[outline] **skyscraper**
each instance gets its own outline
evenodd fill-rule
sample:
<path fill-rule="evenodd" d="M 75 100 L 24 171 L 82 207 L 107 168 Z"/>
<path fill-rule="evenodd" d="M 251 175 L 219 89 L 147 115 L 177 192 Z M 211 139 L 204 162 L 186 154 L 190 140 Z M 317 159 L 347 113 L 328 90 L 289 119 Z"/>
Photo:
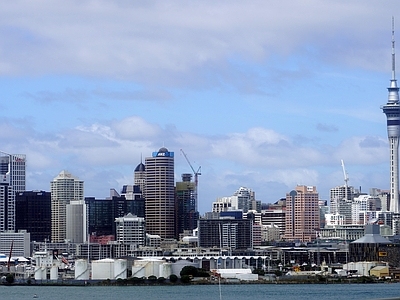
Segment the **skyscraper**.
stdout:
<path fill-rule="evenodd" d="M 82 243 L 87 241 L 87 214 L 86 205 L 83 200 L 71 200 L 69 204 L 66 205 L 66 239 L 74 243 Z"/>
<path fill-rule="evenodd" d="M 399 151 L 400 123 L 399 89 L 397 86 L 397 82 L 395 74 L 395 52 L 394 29 L 394 22 L 392 19 L 392 77 L 390 81 L 390 86 L 388 89 L 389 94 L 388 97 L 388 101 L 386 105 L 381 106 L 381 108 L 386 115 L 387 119 L 387 129 L 389 142 L 390 156 L 390 212 L 399 213 Z"/>
<path fill-rule="evenodd" d="M 110 190 L 110 197 L 103 199 L 97 199 L 93 197 L 85 197 L 85 202 L 87 207 L 88 217 L 88 233 L 92 238 L 95 236 L 103 236 L 116 235 L 116 226 L 115 219 L 123 216 L 129 213 L 136 215 L 140 214 L 140 217 L 144 218 L 144 202 L 143 198 L 135 199 L 137 198 L 127 199 L 124 195 L 120 195 L 114 190 Z"/>
<path fill-rule="evenodd" d="M 22 154 L 8 154 L 0 151 L 0 232 L 3 232 L 7 230 L 15 230 L 15 193 L 25 191 L 26 187 L 26 156 Z"/>
<path fill-rule="evenodd" d="M 144 194 L 145 196 L 145 174 L 146 176 L 145 170 L 145 166 L 142 162 L 135 168 L 134 173 L 134 185 L 138 185 L 143 196 Z"/>
<path fill-rule="evenodd" d="M 227 250 L 244 249 L 253 249 L 253 225 L 252 220 L 228 218 L 224 218 L 222 219 L 199 219 L 198 224 L 198 241 L 199 247 L 211 248 L 214 247 L 220 247 Z"/>
<path fill-rule="evenodd" d="M 175 199 L 174 176 L 174 152 L 169 152 L 167 148 L 163 147 L 157 152 L 153 152 L 151 157 L 145 158 L 145 216 L 147 233 L 154 235 L 158 235 L 162 238 L 173 238 L 176 236 L 175 231 Z"/>
<path fill-rule="evenodd" d="M 17 193 L 16 194 L 15 206 L 16 210 L 15 219 L 15 231 L 23 230 L 27 230 L 30 234 L 31 241 L 43 242 L 50 239 L 51 233 L 51 193 L 44 191 L 26 191 Z"/>
<path fill-rule="evenodd" d="M 309 242 L 315 240 L 317 231 L 320 227 L 319 200 L 319 195 L 315 186 L 297 186 L 296 189 L 286 195 L 286 207 L 285 230 L 284 239 L 292 241 L 297 240 L 303 242 Z"/>
<path fill-rule="evenodd" d="M 196 187 L 195 182 L 191 181 L 192 174 L 182 174 L 182 182 L 176 182 L 176 188 L 177 210 L 177 232 L 178 234 L 182 233 L 186 230 L 194 230 L 197 226 L 197 222 L 199 218 L 199 214 L 196 210 L 196 204 L 195 191 Z"/>
<path fill-rule="evenodd" d="M 67 221 L 66 214 L 66 206 L 71 203 L 69 202 L 74 200 L 83 201 L 84 199 L 84 182 L 75 177 L 70 173 L 64 170 L 55 177 L 51 183 L 51 238 L 52 242 L 64 242 L 66 238 Z"/>

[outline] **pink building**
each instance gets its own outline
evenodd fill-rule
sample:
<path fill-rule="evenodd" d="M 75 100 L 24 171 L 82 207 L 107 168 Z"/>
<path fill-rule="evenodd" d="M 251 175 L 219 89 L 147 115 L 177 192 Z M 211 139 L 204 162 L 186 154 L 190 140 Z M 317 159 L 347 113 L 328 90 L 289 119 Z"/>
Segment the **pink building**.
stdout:
<path fill-rule="evenodd" d="M 284 239 L 290 241 L 310 242 L 316 239 L 316 233 L 320 226 L 319 201 L 319 195 L 315 186 L 297 186 L 295 189 L 286 195 L 286 207 L 285 230 Z"/>

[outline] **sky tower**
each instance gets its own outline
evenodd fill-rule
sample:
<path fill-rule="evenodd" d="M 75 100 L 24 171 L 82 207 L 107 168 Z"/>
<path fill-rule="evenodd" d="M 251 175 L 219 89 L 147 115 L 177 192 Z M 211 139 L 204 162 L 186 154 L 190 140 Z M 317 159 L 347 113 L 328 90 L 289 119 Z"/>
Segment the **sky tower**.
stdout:
<path fill-rule="evenodd" d="M 400 126 L 400 114 L 399 93 L 399 89 L 397 86 L 397 81 L 395 75 L 395 51 L 394 28 L 394 18 L 392 18 L 392 77 L 390 81 L 390 86 L 388 89 L 389 94 L 387 104 L 382 106 L 381 108 L 386 115 L 387 119 L 387 128 L 390 153 L 390 212 L 399 213 L 399 148 Z"/>

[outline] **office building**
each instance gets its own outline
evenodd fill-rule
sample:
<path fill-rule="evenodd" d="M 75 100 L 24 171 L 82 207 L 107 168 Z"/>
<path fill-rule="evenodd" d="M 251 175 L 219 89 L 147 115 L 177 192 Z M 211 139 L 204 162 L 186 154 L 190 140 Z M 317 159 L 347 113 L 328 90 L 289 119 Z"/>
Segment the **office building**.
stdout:
<path fill-rule="evenodd" d="M 343 186 L 339 186 L 335 187 L 330 190 L 330 214 L 338 216 L 334 217 L 337 219 L 344 219 L 345 224 L 352 224 L 352 213 L 351 206 L 352 208 L 353 199 L 356 195 L 354 187 L 345 185 Z"/>
<path fill-rule="evenodd" d="M 234 250 L 253 249 L 253 224 L 251 220 L 227 218 L 219 219 L 199 219 L 198 224 L 198 243 L 199 247 L 209 248 L 216 247 L 230 251 Z"/>
<path fill-rule="evenodd" d="M 286 195 L 286 207 L 285 230 L 284 239 L 291 241 L 310 242 L 316 239 L 316 234 L 320 227 L 319 196 L 315 186 L 297 186 L 296 189 Z"/>
<path fill-rule="evenodd" d="M 66 226 L 67 224 L 66 233 L 66 239 L 73 243 L 83 243 L 87 241 L 87 227 L 86 206 L 84 200 L 72 200 L 66 207 L 66 220 L 67 218 Z"/>
<path fill-rule="evenodd" d="M 66 208 L 70 201 L 84 201 L 84 182 L 80 180 L 67 171 L 63 170 L 53 180 L 50 184 L 51 192 L 51 224 L 51 238 L 52 242 L 64 242 L 67 237 L 66 233 L 67 229 L 67 225 Z"/>
<path fill-rule="evenodd" d="M 9 231 L 0 233 L 0 253 L 9 254 L 12 246 L 12 257 L 22 256 L 24 257 L 28 257 L 31 255 L 30 248 L 30 234 L 25 230 L 21 230 L 17 232 Z"/>
<path fill-rule="evenodd" d="M 176 238 L 175 221 L 175 197 L 174 164 L 174 152 L 170 152 L 167 148 L 163 147 L 156 152 L 152 152 L 152 157 L 145 158 L 145 216 L 147 233 L 154 235 L 159 235 L 162 239 Z"/>
<path fill-rule="evenodd" d="M 219 213 L 228 211 L 232 210 L 236 210 L 235 209 L 232 205 L 231 197 L 220 197 L 216 201 L 212 203 L 212 212 L 215 213 Z"/>
<path fill-rule="evenodd" d="M 128 213 L 127 215 L 115 219 L 116 227 L 116 239 L 118 243 L 133 245 L 137 248 L 145 245 L 146 238 L 146 234 L 145 221 L 144 219 Z"/>
<path fill-rule="evenodd" d="M 279 228 L 279 232 L 280 236 L 283 236 L 285 232 L 286 213 L 285 206 L 280 209 L 275 209 L 273 206 L 272 209 L 263 210 L 261 214 L 261 224 L 275 227 Z M 279 240 L 281 238 L 279 238 L 275 240 Z"/>
<path fill-rule="evenodd" d="M 121 197 L 125 197 L 128 207 L 129 207 L 127 211 L 139 217 L 145 217 L 145 200 L 141 191 L 139 185 L 124 185 L 122 188 L 121 193 Z"/>
<path fill-rule="evenodd" d="M 232 208 L 237 209 L 244 211 L 242 212 L 246 213 L 250 210 L 254 210 L 260 212 L 261 212 L 261 201 L 257 201 L 255 198 L 255 192 L 252 190 L 248 188 L 244 187 L 240 187 L 237 191 L 236 190 L 231 198 Z"/>
<path fill-rule="evenodd" d="M 145 195 L 145 183 L 146 177 L 145 166 L 142 162 L 135 168 L 134 173 L 134 184 L 135 186 L 139 186 L 140 192 L 143 194 L 141 195 Z"/>
<path fill-rule="evenodd" d="M 117 191 L 111 188 L 110 193 L 110 197 L 103 199 L 97 199 L 94 197 L 85 197 L 85 203 L 87 207 L 88 221 L 88 233 L 93 241 L 103 236 L 113 236 L 115 239 L 116 233 L 116 226 L 115 219 L 123 216 L 129 213 L 136 215 L 139 213 L 140 217 L 144 217 L 144 202 L 143 198 L 130 200 L 126 199 L 124 195 L 119 195 Z"/>
<path fill-rule="evenodd" d="M 182 174 L 182 182 L 177 182 L 176 185 L 177 217 L 177 228 L 178 234 L 182 233 L 186 230 L 194 230 L 197 226 L 197 222 L 199 218 L 199 214 L 196 210 L 196 206 L 195 189 L 196 189 L 195 182 L 192 181 L 192 174 Z"/>
<path fill-rule="evenodd" d="M 392 76 L 390 81 L 390 85 L 388 89 L 389 94 L 387 103 L 381 107 L 387 118 L 387 129 L 389 144 L 390 170 L 390 211 L 394 213 L 399 213 L 399 160 L 399 148 L 400 126 L 400 114 L 399 91 L 395 74 L 395 50 L 394 29 L 394 25 L 393 23 L 392 34 Z"/>
<path fill-rule="evenodd" d="M 15 230 L 15 193 L 26 191 L 26 156 L 22 154 L 8 154 L 0 151 L 0 232 Z"/>
<path fill-rule="evenodd" d="M 16 212 L 15 223 L 15 231 L 25 230 L 30 233 L 31 241 L 41 242 L 50 241 L 51 233 L 51 193 L 44 191 L 25 191 L 16 193 L 15 208 Z"/>
<path fill-rule="evenodd" d="M 246 213 L 251 210 L 254 211 L 261 212 L 261 201 L 255 200 L 255 192 L 248 188 L 244 187 L 240 187 L 237 191 L 235 191 L 233 195 L 228 197 L 221 197 L 216 200 L 218 201 L 213 202 L 212 207 L 212 212 L 220 212 L 232 210 L 240 210 Z"/>

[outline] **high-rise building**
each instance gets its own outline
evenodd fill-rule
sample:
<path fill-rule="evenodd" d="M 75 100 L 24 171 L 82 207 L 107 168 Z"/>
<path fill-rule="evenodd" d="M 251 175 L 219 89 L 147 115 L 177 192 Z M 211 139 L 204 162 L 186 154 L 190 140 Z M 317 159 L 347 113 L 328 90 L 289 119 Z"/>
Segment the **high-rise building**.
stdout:
<path fill-rule="evenodd" d="M 145 245 L 146 235 L 145 222 L 144 218 L 141 218 L 131 214 L 130 212 L 126 215 L 115 219 L 116 225 L 116 231 L 117 241 L 123 244 L 135 245 L 137 247 Z"/>
<path fill-rule="evenodd" d="M 145 170 L 145 166 L 142 162 L 135 168 L 134 173 L 134 185 L 136 185 L 140 187 L 140 192 L 141 190 L 142 195 L 145 195 L 145 183 L 146 175 Z"/>
<path fill-rule="evenodd" d="M 63 170 L 53 180 L 50 184 L 51 192 L 51 238 L 52 242 L 64 242 L 67 237 L 66 233 L 67 227 L 66 206 L 72 201 L 84 201 L 84 182 L 80 180 L 67 171 Z"/>
<path fill-rule="evenodd" d="M 253 249 L 253 224 L 251 220 L 228 218 L 223 218 L 221 219 L 199 219 L 198 224 L 198 239 L 199 247 L 219 247 L 229 251 L 237 249 Z"/>
<path fill-rule="evenodd" d="M 381 107 L 387 118 L 387 127 L 390 155 L 390 211 L 394 213 L 399 213 L 399 148 L 400 126 L 400 114 L 399 91 L 395 74 L 395 51 L 394 28 L 394 21 L 392 27 L 392 76 L 390 81 L 390 85 L 388 89 L 389 94 L 387 103 Z"/>
<path fill-rule="evenodd" d="M 199 214 L 196 210 L 196 204 L 195 191 L 196 187 L 195 182 L 191 181 L 192 177 L 192 174 L 182 174 L 182 182 L 177 182 L 176 185 L 177 212 L 177 228 L 178 234 L 182 233 L 186 230 L 194 230 L 197 226 L 197 222 L 199 218 Z"/>
<path fill-rule="evenodd" d="M 31 241 L 41 242 L 50 241 L 51 233 L 51 193 L 44 191 L 27 191 L 16 193 L 15 208 L 16 212 L 15 223 L 15 231 L 24 230 L 30 233 Z"/>
<path fill-rule="evenodd" d="M 123 216 L 129 213 L 136 215 L 140 212 L 140 217 L 144 217 L 144 206 L 143 199 L 126 199 L 124 195 L 119 195 L 113 188 L 110 192 L 110 197 L 103 199 L 97 199 L 93 197 L 85 197 L 85 202 L 87 207 L 88 221 L 88 233 L 91 237 L 91 241 L 95 237 L 114 235 L 114 239 L 116 235 L 116 226 L 115 219 Z"/>
<path fill-rule="evenodd" d="M 175 228 L 175 203 L 174 158 L 174 152 L 169 152 L 167 148 L 163 147 L 157 152 L 153 152 L 151 157 L 145 158 L 145 216 L 147 233 L 154 235 L 158 235 L 162 238 L 172 238 L 176 237 Z"/>
<path fill-rule="evenodd" d="M 125 197 L 127 204 L 128 209 L 127 211 L 139 217 L 145 217 L 145 200 L 140 189 L 140 185 L 124 185 L 122 188 L 121 193 L 121 197 Z"/>
<path fill-rule="evenodd" d="M 339 213 L 340 209 L 340 206 L 342 202 L 350 201 L 354 198 L 355 190 L 354 192 L 354 187 L 345 185 L 341 186 L 337 186 L 333 188 L 330 189 L 330 213 L 334 214 Z"/>
<path fill-rule="evenodd" d="M 87 241 L 87 233 L 86 210 L 86 206 L 84 200 L 71 200 L 69 204 L 67 204 L 66 209 L 66 221 L 67 219 L 66 226 L 67 226 L 66 231 L 66 239 L 71 242 L 76 243 L 82 243 Z"/>
<path fill-rule="evenodd" d="M 293 241 L 297 240 L 301 242 L 309 242 L 316 239 L 316 234 L 320 227 L 319 196 L 315 186 L 297 186 L 296 189 L 286 195 L 286 207 L 285 230 L 284 240 L 288 240 Z"/>
<path fill-rule="evenodd" d="M 278 227 L 280 232 L 280 235 L 283 236 L 285 232 L 285 229 L 286 211 L 284 206 L 282 209 L 273 209 L 263 210 L 261 214 L 261 221 L 262 225 L 273 225 Z"/>
<path fill-rule="evenodd" d="M 8 154 L 0 151 L 0 232 L 11 230 L 15 230 L 15 193 L 25 191 L 26 187 L 26 156 L 22 154 Z"/>

